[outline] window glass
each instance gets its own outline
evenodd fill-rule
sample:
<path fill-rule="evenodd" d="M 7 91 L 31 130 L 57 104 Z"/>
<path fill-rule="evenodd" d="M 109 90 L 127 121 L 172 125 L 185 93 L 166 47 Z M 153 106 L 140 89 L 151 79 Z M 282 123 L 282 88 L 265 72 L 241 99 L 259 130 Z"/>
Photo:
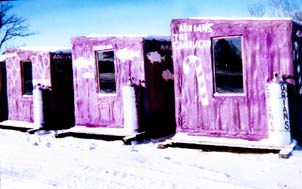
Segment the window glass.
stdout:
<path fill-rule="evenodd" d="M 108 94 L 116 93 L 116 89 L 115 72 L 114 55 L 114 51 L 98 51 L 97 53 L 96 51 L 98 65 L 97 63 L 98 70 L 98 74 L 99 90 L 100 93 L 110 93 Z"/>
<path fill-rule="evenodd" d="M 214 67 L 215 93 L 243 93 L 243 85 L 242 62 L 242 49 L 241 44 L 242 37 L 227 37 L 225 38 L 213 38 L 212 41 L 213 49 Z"/>
<path fill-rule="evenodd" d="M 32 79 L 32 63 L 31 61 L 27 61 L 25 62 L 21 62 L 21 67 L 22 83 L 22 91 L 23 95 L 32 95 L 33 86 Z"/>

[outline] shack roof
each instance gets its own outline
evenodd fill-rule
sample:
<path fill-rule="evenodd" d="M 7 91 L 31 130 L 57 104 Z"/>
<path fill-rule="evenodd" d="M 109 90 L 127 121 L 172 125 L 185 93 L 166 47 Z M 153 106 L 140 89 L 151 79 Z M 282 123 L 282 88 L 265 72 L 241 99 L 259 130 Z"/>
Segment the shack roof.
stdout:
<path fill-rule="evenodd" d="M 235 20 L 241 21 L 245 20 L 250 21 L 283 21 L 281 20 L 287 21 L 291 21 L 296 23 L 297 24 L 302 25 L 302 19 L 301 21 L 294 19 L 290 17 L 190 17 L 186 18 L 177 18 L 172 20 L 184 20 L 188 19 L 197 20 L 218 20 L 233 21 L 237 21 Z"/>
<path fill-rule="evenodd" d="M 39 51 L 54 52 L 65 52 L 67 53 L 71 52 L 71 47 L 67 47 L 51 46 L 24 46 L 17 49 L 23 50 L 34 51 Z"/>
<path fill-rule="evenodd" d="M 154 40 L 165 41 L 169 41 L 171 39 L 170 36 L 171 35 L 155 35 L 139 34 L 90 34 L 85 37 L 90 38 L 102 38 L 111 37 L 124 38 L 122 37 L 129 38 L 133 38 L 137 37 L 139 38 L 143 38 L 147 40 Z"/>
<path fill-rule="evenodd" d="M 288 17 L 279 17 L 281 18 L 277 17 L 189 17 L 189 19 L 200 19 L 217 20 L 293 20 L 292 18 Z"/>

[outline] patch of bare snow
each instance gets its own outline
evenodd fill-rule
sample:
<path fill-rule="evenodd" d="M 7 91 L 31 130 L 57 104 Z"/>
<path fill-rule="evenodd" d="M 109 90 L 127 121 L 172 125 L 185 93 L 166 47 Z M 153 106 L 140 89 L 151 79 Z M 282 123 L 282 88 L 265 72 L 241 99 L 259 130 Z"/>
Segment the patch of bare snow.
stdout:
<path fill-rule="evenodd" d="M 80 139 L 71 137 L 59 138 L 54 138 L 52 132 L 29 134 L 7 130 L 0 130 L 0 142 L 1 146 L 0 153 L 1 160 L 0 171 L 2 189 L 19 188 L 122 188 L 228 188 L 232 189 L 241 188 L 302 188 L 302 164 L 302 151 L 294 151 L 292 156 L 288 159 L 280 159 L 277 154 L 270 153 L 258 154 L 245 154 L 225 152 L 207 152 L 195 149 L 174 148 L 158 149 L 156 143 L 149 143 L 138 145 L 125 145 L 120 141 L 107 141 L 88 139 Z M 15 182 L 14 177 L 19 181 Z"/>

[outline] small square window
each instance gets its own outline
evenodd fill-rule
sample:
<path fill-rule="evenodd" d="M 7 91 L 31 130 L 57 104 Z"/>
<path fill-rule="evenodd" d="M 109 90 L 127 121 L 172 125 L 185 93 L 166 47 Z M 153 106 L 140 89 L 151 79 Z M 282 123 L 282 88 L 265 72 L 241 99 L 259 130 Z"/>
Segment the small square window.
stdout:
<path fill-rule="evenodd" d="M 242 59 L 242 46 L 241 48 L 242 41 L 242 37 L 227 37 L 221 38 L 214 38 L 212 39 L 214 66 L 213 64 L 214 70 L 214 78 L 215 84 L 214 88 L 216 93 L 243 93 L 243 82 Z"/>
<path fill-rule="evenodd" d="M 22 88 L 22 94 L 25 95 L 32 95 L 33 88 L 32 71 L 32 62 L 30 61 L 23 61 L 25 62 L 21 62 L 21 72 Z"/>
<path fill-rule="evenodd" d="M 116 92 L 116 87 L 115 72 L 114 55 L 114 51 L 98 51 L 96 52 L 97 62 L 97 67 L 99 91 L 102 94 L 115 94 Z"/>

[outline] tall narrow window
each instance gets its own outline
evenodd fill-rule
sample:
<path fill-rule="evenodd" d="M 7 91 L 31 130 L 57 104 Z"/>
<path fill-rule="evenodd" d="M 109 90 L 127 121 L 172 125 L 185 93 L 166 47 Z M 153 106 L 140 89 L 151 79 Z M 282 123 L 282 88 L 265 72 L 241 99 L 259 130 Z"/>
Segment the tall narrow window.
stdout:
<path fill-rule="evenodd" d="M 32 75 L 32 62 L 30 61 L 23 61 L 25 62 L 21 62 L 21 69 L 22 85 L 22 94 L 25 95 L 32 95 L 33 88 Z"/>
<path fill-rule="evenodd" d="M 213 38 L 212 41 L 213 48 L 214 70 L 214 78 L 215 84 L 214 88 L 216 93 L 243 93 L 243 84 L 242 61 L 242 50 L 241 46 L 242 42 L 241 43 L 242 37 L 225 37 L 223 38 Z"/>
<path fill-rule="evenodd" d="M 103 94 L 115 94 L 116 92 L 115 70 L 114 57 L 114 51 L 97 51 L 96 54 L 97 60 L 98 78 L 99 88 L 99 92 Z"/>

